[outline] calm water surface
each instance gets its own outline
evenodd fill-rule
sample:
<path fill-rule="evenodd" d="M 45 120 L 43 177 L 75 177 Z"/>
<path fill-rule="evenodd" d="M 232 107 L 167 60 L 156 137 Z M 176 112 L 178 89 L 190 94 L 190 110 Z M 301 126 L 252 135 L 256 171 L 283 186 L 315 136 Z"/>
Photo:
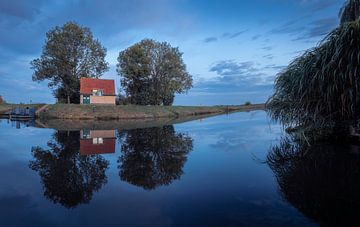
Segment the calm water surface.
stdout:
<path fill-rule="evenodd" d="M 0 226 L 298 226 L 322 224 L 326 225 L 335 221 L 344 222 L 338 213 L 354 207 L 354 211 L 346 214 L 351 223 L 351 215 L 359 209 L 359 202 L 360 160 L 358 155 L 333 155 L 332 150 L 334 146 L 318 149 L 324 151 L 320 155 L 300 156 L 296 154 L 302 147 L 290 147 L 282 138 L 282 131 L 280 126 L 270 122 L 263 111 L 220 116 L 173 125 L 141 129 L 125 130 L 120 129 L 67 131 L 22 126 L 18 129 L 15 124 L 2 120 L 0 124 Z"/>

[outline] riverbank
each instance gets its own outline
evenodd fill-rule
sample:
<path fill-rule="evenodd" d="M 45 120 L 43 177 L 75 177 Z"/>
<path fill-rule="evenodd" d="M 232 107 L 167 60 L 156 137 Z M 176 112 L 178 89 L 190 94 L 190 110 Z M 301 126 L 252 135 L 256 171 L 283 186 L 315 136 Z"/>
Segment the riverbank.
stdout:
<path fill-rule="evenodd" d="M 169 118 L 174 118 L 191 116 L 215 114 L 220 114 L 232 112 L 243 111 L 263 110 L 266 106 L 263 104 L 240 105 L 234 106 L 148 106 L 126 105 L 120 105 L 116 106 L 110 105 L 89 105 L 67 104 L 56 104 L 52 105 L 49 105 L 41 111 L 37 113 L 39 119 L 62 119 L 85 120 L 109 120 L 132 119 Z"/>

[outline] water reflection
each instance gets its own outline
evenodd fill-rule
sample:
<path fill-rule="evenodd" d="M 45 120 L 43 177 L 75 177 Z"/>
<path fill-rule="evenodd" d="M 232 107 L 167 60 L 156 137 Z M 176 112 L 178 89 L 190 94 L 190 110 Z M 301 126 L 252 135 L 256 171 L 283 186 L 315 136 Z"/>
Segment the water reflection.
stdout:
<path fill-rule="evenodd" d="M 29 165 L 32 170 L 37 171 L 41 178 L 44 190 L 45 197 L 68 208 L 72 208 L 80 204 L 88 203 L 92 199 L 93 193 L 100 190 L 102 186 L 106 184 L 107 180 L 106 171 L 110 163 L 101 154 L 115 153 L 115 143 L 117 138 L 121 145 L 121 153 L 118 159 L 118 163 L 119 173 L 121 180 L 148 190 L 153 189 L 162 185 L 169 185 L 175 180 L 180 178 L 183 173 L 182 169 L 187 159 L 187 154 L 193 149 L 193 141 L 191 137 L 182 133 L 177 133 L 172 125 L 168 126 L 128 130 L 107 130 L 56 131 L 53 135 L 51 139 L 47 144 L 48 148 L 44 149 L 40 147 L 32 147 L 32 151 L 33 160 L 31 160 Z"/>
<path fill-rule="evenodd" d="M 79 141 L 80 135 L 80 131 L 58 131 L 53 134 L 53 138 L 48 143 L 49 149 L 44 149 L 40 147 L 33 147 L 32 152 L 33 160 L 31 160 L 29 165 L 31 169 L 39 173 L 43 185 L 45 197 L 68 208 L 74 207 L 80 204 L 90 202 L 93 193 L 99 190 L 108 181 L 105 172 L 108 167 L 109 162 L 99 155 L 94 155 L 80 156 L 80 145 Z"/>
<path fill-rule="evenodd" d="M 100 154 L 115 153 L 115 130 L 85 130 L 85 129 L 80 131 L 80 154 L 83 155 Z"/>
<path fill-rule="evenodd" d="M 119 175 L 121 179 L 131 184 L 150 190 L 162 185 L 169 185 L 175 180 L 180 178 L 183 173 L 182 169 L 187 159 L 187 155 L 193 148 L 193 141 L 191 137 L 182 133 L 176 133 L 174 128 L 171 124 L 167 126 L 139 129 L 118 132 L 118 137 L 121 142 L 121 154 L 118 160 L 119 164 Z"/>
<path fill-rule="evenodd" d="M 321 225 L 328 226 L 360 226 L 360 220 L 358 216 L 360 210 L 360 147 L 346 144 L 320 144 L 311 146 L 301 145 L 291 141 L 290 139 L 283 139 L 279 145 L 272 148 L 267 158 L 267 162 L 275 174 L 280 189 L 284 198 L 305 215 L 309 218 Z"/>

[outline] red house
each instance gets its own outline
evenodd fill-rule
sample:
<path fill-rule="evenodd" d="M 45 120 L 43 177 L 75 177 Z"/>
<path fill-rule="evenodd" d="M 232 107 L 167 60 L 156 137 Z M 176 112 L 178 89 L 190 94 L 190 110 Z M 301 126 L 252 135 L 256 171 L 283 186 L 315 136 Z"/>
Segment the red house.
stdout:
<path fill-rule="evenodd" d="M 81 79 L 80 77 L 80 103 L 83 104 L 111 104 L 115 105 L 116 103 L 115 85 L 114 80 L 99 79 L 89 78 L 82 77 Z"/>

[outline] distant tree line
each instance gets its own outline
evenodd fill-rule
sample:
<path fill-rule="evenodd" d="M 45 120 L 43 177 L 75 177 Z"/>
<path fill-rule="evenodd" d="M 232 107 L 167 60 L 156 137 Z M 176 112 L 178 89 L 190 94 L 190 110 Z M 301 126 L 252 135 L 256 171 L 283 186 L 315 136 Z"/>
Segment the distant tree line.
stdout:
<path fill-rule="evenodd" d="M 49 81 L 48 85 L 53 91 L 53 95 L 59 102 L 68 103 L 80 103 L 80 77 L 87 77 L 100 78 L 109 68 L 108 63 L 105 59 L 107 50 L 102 45 L 99 40 L 95 39 L 89 28 L 81 26 L 74 22 L 67 22 L 61 27 L 57 26 L 46 33 L 46 40 L 40 57 L 31 61 L 31 67 L 34 71 L 32 78 L 36 82 L 45 81 Z M 186 66 L 182 59 L 182 54 L 178 48 L 174 48 L 168 42 L 159 42 L 149 39 L 145 39 L 119 53 L 117 71 L 121 78 L 121 86 L 126 95 L 122 98 L 127 101 L 118 100 L 118 103 L 122 103 L 144 105 L 172 105 L 176 93 L 184 93 L 192 87 L 192 77 L 186 70 Z"/>

